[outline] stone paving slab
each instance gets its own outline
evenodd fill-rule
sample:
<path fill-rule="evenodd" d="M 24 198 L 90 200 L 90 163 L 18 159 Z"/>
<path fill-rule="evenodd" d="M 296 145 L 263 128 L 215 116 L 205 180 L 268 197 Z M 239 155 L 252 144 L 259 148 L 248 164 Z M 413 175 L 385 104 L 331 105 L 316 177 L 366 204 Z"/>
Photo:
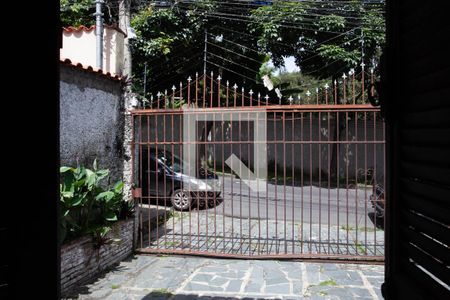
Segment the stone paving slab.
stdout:
<path fill-rule="evenodd" d="M 229 300 L 234 299 L 381 299 L 380 286 L 383 281 L 384 271 L 384 266 L 376 265 L 317 263 L 294 261 L 218 259 L 196 257 L 170 256 L 137 255 L 121 263 L 94 282 L 79 289 L 78 293 L 67 299 L 88 300 L 139 299 L 175 299 L 184 300 L 189 299 L 214 300 L 225 299 Z"/>

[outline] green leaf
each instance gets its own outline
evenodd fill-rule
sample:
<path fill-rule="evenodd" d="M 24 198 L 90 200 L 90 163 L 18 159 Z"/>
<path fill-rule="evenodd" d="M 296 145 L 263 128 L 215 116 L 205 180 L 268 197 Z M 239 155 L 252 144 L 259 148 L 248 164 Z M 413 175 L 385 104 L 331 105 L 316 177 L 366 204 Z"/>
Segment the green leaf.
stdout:
<path fill-rule="evenodd" d="M 98 178 L 98 180 L 100 180 L 104 178 L 109 175 L 109 170 L 107 169 L 103 169 L 105 170 L 98 170 L 96 173 L 96 174 Z"/>
<path fill-rule="evenodd" d="M 120 181 L 116 183 L 113 189 L 114 189 L 115 193 L 119 194 L 121 193 L 124 186 L 124 183 L 121 181 Z"/>
<path fill-rule="evenodd" d="M 70 167 L 62 166 L 64 167 L 60 167 L 60 173 L 64 173 L 70 170 L 73 171 L 74 169 Z"/>
<path fill-rule="evenodd" d="M 86 194 L 81 194 L 83 195 L 77 195 L 73 198 L 73 202 L 70 204 L 75 207 L 76 206 L 78 206 L 82 204 L 83 200 L 87 199 L 86 198 Z"/>
<path fill-rule="evenodd" d="M 72 198 L 74 195 L 73 191 L 64 191 L 62 192 L 61 193 L 64 198 Z"/>
<path fill-rule="evenodd" d="M 97 171 L 97 159 L 94 159 L 93 166 L 93 170 L 96 171 Z"/>
<path fill-rule="evenodd" d="M 105 199 L 107 201 L 111 200 L 115 195 L 114 192 L 110 191 L 106 191 L 101 193 L 96 196 L 96 200 Z"/>
<path fill-rule="evenodd" d="M 109 221 L 117 221 L 117 217 L 115 213 L 113 212 L 105 212 L 107 213 L 103 213 L 105 214 L 103 215 L 106 220 Z"/>
<path fill-rule="evenodd" d="M 74 170 L 74 176 L 76 180 L 80 180 L 81 179 L 85 176 L 86 176 L 86 169 L 82 166 L 79 167 Z"/>
<path fill-rule="evenodd" d="M 95 173 L 92 171 L 88 169 L 86 169 L 86 182 L 88 185 L 88 187 L 92 187 L 96 182 L 97 177 Z"/>

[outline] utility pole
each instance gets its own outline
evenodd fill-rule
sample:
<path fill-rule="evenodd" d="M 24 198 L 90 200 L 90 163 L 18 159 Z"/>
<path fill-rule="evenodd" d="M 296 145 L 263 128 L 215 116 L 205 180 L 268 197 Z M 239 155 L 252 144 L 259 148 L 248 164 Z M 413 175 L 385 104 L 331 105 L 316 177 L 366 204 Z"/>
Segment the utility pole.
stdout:
<path fill-rule="evenodd" d="M 124 55 L 122 75 L 123 76 L 131 77 L 132 68 L 131 55 L 129 47 L 129 40 L 135 37 L 134 33 L 131 27 L 130 20 L 130 0 L 120 0 L 119 5 L 119 26 L 121 30 L 125 32 L 127 36 L 124 40 L 124 50 L 123 55 Z"/>
<path fill-rule="evenodd" d="M 95 12 L 96 20 L 96 47 L 97 53 L 96 58 L 97 68 L 102 69 L 103 69 L 103 23 L 102 16 L 103 18 L 102 10 L 102 6 L 103 0 L 95 0 L 96 8 L 96 14 Z"/>
<path fill-rule="evenodd" d="M 206 75 L 207 68 L 206 63 L 207 65 L 207 30 L 205 27 L 204 47 L 204 75 Z"/>
<path fill-rule="evenodd" d="M 146 91 L 147 75 L 147 62 L 145 62 L 144 65 L 144 73 L 143 86 L 144 98 L 146 95 Z"/>

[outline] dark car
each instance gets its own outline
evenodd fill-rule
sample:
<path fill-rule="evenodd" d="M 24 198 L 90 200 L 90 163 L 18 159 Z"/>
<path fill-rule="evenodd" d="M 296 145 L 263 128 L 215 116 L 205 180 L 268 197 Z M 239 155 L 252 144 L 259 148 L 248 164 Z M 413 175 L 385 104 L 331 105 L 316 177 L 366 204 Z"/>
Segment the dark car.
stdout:
<path fill-rule="evenodd" d="M 168 199 L 175 210 L 187 210 L 191 207 L 203 207 L 206 205 L 211 205 L 211 200 L 215 204 L 219 201 L 219 197 L 221 193 L 221 185 L 217 175 L 212 172 L 200 169 L 195 177 L 183 173 L 183 166 L 188 165 L 180 157 L 162 148 L 151 148 L 149 149 L 144 147 L 142 151 L 142 196 L 146 199 L 156 198 L 158 200 L 163 200 L 166 204 Z"/>
<path fill-rule="evenodd" d="M 375 184 L 377 185 L 374 185 L 372 195 L 370 195 L 370 202 L 375 211 L 374 214 L 374 219 L 378 227 L 384 228 L 385 202 L 385 192 L 383 186 L 379 184 Z"/>

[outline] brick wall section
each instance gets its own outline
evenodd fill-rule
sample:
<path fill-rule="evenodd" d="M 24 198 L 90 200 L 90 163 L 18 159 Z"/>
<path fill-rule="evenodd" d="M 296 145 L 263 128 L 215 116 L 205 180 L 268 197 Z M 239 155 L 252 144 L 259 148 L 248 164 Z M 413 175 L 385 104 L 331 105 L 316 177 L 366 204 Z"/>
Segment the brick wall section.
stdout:
<path fill-rule="evenodd" d="M 133 241 L 134 219 L 132 218 L 127 220 L 123 220 L 116 223 L 108 234 L 109 237 L 121 239 L 121 241 L 110 245 L 104 245 L 98 250 L 94 249 L 91 237 L 83 237 L 68 243 L 61 247 L 61 292 L 62 296 L 67 296 L 73 289 L 90 281 L 106 269 L 119 262 L 131 255 L 133 250 Z"/>

